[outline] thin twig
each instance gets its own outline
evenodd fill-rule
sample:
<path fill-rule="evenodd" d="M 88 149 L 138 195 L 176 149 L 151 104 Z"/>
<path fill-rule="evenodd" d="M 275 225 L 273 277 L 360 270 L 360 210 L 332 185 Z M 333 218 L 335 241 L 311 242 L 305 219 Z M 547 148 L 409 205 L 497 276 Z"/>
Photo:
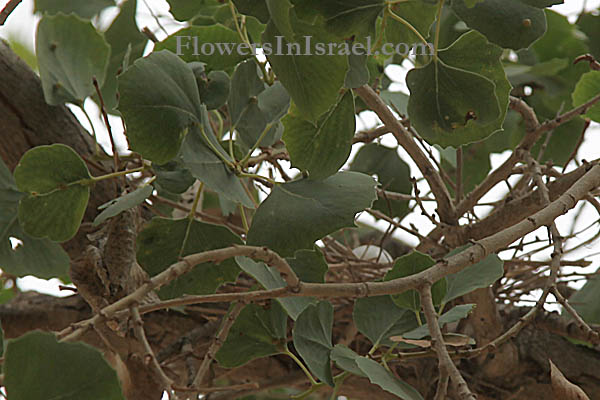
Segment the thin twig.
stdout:
<path fill-rule="evenodd" d="M 4 25 L 4 24 L 9 16 L 13 11 L 21 2 L 23 0 L 10 0 L 5 6 L 0 13 L 0 26 Z"/>
<path fill-rule="evenodd" d="M 111 126 L 109 122 L 108 117 L 103 99 L 99 85 L 96 77 L 93 77 L 93 84 L 97 93 L 100 104 L 100 109 L 108 132 L 111 145 L 111 149 L 113 153 L 114 171 L 119 171 L 119 157 L 117 149 L 112 131 Z"/>
<path fill-rule="evenodd" d="M 437 315 L 433 303 L 430 285 L 426 285 L 420 289 L 420 295 L 422 306 L 427 322 L 432 339 L 432 347 L 434 348 L 438 358 L 439 366 L 440 380 L 443 383 L 438 385 L 438 390 L 444 391 L 436 393 L 436 399 L 442 399 L 446 398 L 447 382 L 444 384 L 448 376 L 452 379 L 460 399 L 473 400 L 477 399 L 470 390 L 466 382 L 455 365 L 450 356 L 444 342 L 442 333 L 438 324 Z"/>
<path fill-rule="evenodd" d="M 233 307 L 227 316 L 223 318 L 222 325 L 207 351 L 194 379 L 193 386 L 198 387 L 203 384 L 206 375 L 209 369 L 210 365 L 216 354 L 225 341 L 230 330 L 233 324 L 245 305 L 244 302 L 237 302 Z"/>
<path fill-rule="evenodd" d="M 433 166 L 427 156 L 423 153 L 407 130 L 396 118 L 384 102 L 370 86 L 365 85 L 356 89 L 356 93 L 360 96 L 371 109 L 375 111 L 387 128 L 391 130 L 399 144 L 405 149 L 419 168 L 424 177 L 427 181 L 436 199 L 438 207 L 438 212 L 443 222 L 450 224 L 455 223 L 456 215 L 455 209 L 447 189 L 443 182 L 439 173 Z"/>
<path fill-rule="evenodd" d="M 165 373 L 159 363 L 148 341 L 144 331 L 142 319 L 138 308 L 136 305 L 132 305 L 129 309 L 132 317 L 134 332 L 138 340 L 143 346 L 145 353 L 143 356 L 143 361 L 145 365 L 150 364 L 154 370 L 156 376 L 160 379 L 163 389 L 166 390 L 169 399 L 177 399 L 177 396 L 173 392 L 172 386 L 173 382 Z"/>

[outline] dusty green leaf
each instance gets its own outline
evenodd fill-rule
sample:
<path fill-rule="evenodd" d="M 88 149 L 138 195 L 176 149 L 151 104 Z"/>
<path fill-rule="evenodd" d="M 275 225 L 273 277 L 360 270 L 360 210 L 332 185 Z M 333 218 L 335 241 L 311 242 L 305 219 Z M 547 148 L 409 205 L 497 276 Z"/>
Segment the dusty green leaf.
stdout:
<path fill-rule="evenodd" d="M 53 16 L 47 15 L 43 16 L 38 25 L 36 36 L 36 52 L 44 96 L 48 104 L 56 105 L 68 102 L 82 104 L 86 98 L 94 93 L 93 78 L 97 78 L 100 87 L 104 82 L 110 55 L 110 47 L 101 34 L 97 32 L 90 22 L 74 15 L 65 15 L 61 13 Z"/>
<path fill-rule="evenodd" d="M 200 100 L 194 76 L 191 69 L 179 58 L 169 51 L 159 51 L 138 60 L 118 77 L 120 94 L 119 109 L 127 126 L 127 135 L 131 149 L 141 154 L 147 159 L 163 165 L 175 157 L 187 132 L 192 125 L 200 122 Z"/>
<path fill-rule="evenodd" d="M 240 268 L 255 279 L 267 290 L 281 288 L 287 285 L 276 268 L 268 266 L 262 262 L 256 262 L 249 258 L 237 256 L 235 259 Z M 288 298 L 277 298 L 276 301 L 280 303 L 283 308 L 292 319 L 296 321 L 300 313 L 309 305 L 317 301 L 312 297 L 290 297 Z"/>
<path fill-rule="evenodd" d="M 396 377 L 390 372 L 385 369 L 382 365 L 371 359 L 364 357 L 360 357 L 356 359 L 356 363 L 363 373 L 366 374 L 370 381 L 385 390 L 405 400 L 422 400 L 423 398 L 416 389 Z"/>
<path fill-rule="evenodd" d="M 510 48 L 516 50 L 529 47 L 533 42 L 543 36 L 547 27 L 544 11 L 521 0 L 485 0 L 470 8 L 461 0 L 453 0 L 452 9 L 470 28 L 475 29 L 482 33 L 492 42 L 504 48 Z"/>
<path fill-rule="evenodd" d="M 455 274 L 451 274 L 446 277 L 447 281 L 447 292 L 442 301 L 445 303 L 479 288 L 487 287 L 502 277 L 504 273 L 503 262 L 496 254 L 491 254 L 481 261 L 466 268 Z M 464 247 L 455 250 L 448 255 L 455 254 L 466 248 Z"/>
<path fill-rule="evenodd" d="M 275 186 L 268 197 L 261 203 L 254 216 L 248 235 L 248 245 L 265 245 L 284 257 L 293 256 L 297 249 L 312 249 L 315 241 L 343 227 L 354 226 L 354 215 L 370 206 L 375 197 L 375 181 L 370 177 L 356 172 L 340 172 L 322 181 L 304 179 Z"/>
<path fill-rule="evenodd" d="M 572 95 L 573 103 L 575 107 L 585 103 L 595 97 L 600 95 L 600 71 L 591 71 L 582 75 L 575 88 L 575 90 Z M 582 116 L 587 117 L 596 122 L 600 122 L 600 102 L 597 102 L 594 106 L 590 107 L 584 115 Z"/>
<path fill-rule="evenodd" d="M 156 217 L 139 233 L 137 241 L 137 260 L 151 277 L 163 271 L 173 264 L 179 261 L 180 257 L 205 251 L 228 247 L 235 244 L 242 244 L 241 239 L 227 228 L 220 226 L 187 219 L 173 220 Z M 227 282 L 235 281 L 240 271 L 233 259 L 229 259 L 217 264 L 209 262 L 196 265 L 192 271 L 178 278 L 158 291 L 159 296 L 164 299 L 177 297 L 187 294 L 207 294 L 214 293 L 217 288 Z"/>
<path fill-rule="evenodd" d="M 467 317 L 474 308 L 476 304 L 462 304 L 454 307 L 450 310 L 446 312 L 438 318 L 438 325 L 442 328 L 449 323 L 455 322 Z M 408 339 L 421 339 L 425 337 L 430 335 L 429 327 L 426 323 L 414 329 L 402 334 L 402 337 Z"/>
<path fill-rule="evenodd" d="M 18 191 L 12 175 L 2 160 L 0 158 L 0 231 L 2 235 L 0 239 L 0 266 L 2 270 L 12 275 L 19 277 L 30 275 L 45 279 L 67 275 L 70 260 L 67 254 L 60 245 L 47 239 L 36 239 L 26 234 L 19 225 L 17 212 L 19 201 L 24 195 Z M 21 241 L 14 249 L 11 237 Z M 9 288 L 7 293 L 13 291 Z"/>
<path fill-rule="evenodd" d="M 304 170 L 308 170 L 311 179 L 323 179 L 334 174 L 343 166 L 350 154 L 353 136 L 355 132 L 354 103 L 352 91 L 348 90 L 345 94 L 339 97 L 337 103 L 332 106 L 330 110 L 319 118 L 315 127 L 310 121 L 303 118 L 298 109 L 293 109 L 283 120 L 284 128 L 283 139 L 290 155 L 292 166 Z"/>
<path fill-rule="evenodd" d="M 35 147 L 24 154 L 14 172 L 15 179 L 18 190 L 27 194 L 20 200 L 18 212 L 20 224 L 26 233 L 37 238 L 42 238 L 46 237 L 53 241 L 62 242 L 72 238 L 76 233 L 81 223 L 88 201 L 90 193 L 89 185 L 91 177 L 84 161 L 70 147 L 60 144 Z"/>
<path fill-rule="evenodd" d="M 358 366 L 355 360 L 360 357 L 360 356 L 346 346 L 341 344 L 336 344 L 330 354 L 331 360 L 335 362 L 338 367 L 344 370 L 359 376 L 363 377 L 367 377 Z"/>
<path fill-rule="evenodd" d="M 373 297 L 358 298 L 355 302 L 353 313 L 353 319 L 358 331 L 365 335 L 375 346 L 392 344 L 388 339 L 392 336 L 401 334 L 414 328 L 417 326 L 415 315 L 407 310 L 398 307 L 394 302 L 390 296 L 375 296 Z"/>
<path fill-rule="evenodd" d="M 88 0 L 84 1 L 62 0 L 34 0 L 34 12 L 38 12 L 50 14 L 56 14 L 61 12 L 65 14 L 75 13 L 76 14 L 83 18 L 90 19 L 107 7 L 114 6 L 115 4 L 114 0 Z"/>
<path fill-rule="evenodd" d="M 312 36 L 310 49 L 301 48 L 302 56 L 295 52 L 287 52 L 288 43 L 277 29 L 273 21 L 268 24 L 262 36 L 263 49 L 267 58 L 275 73 L 306 120 L 316 123 L 321 115 L 331 108 L 338 98 L 339 91 L 343 84 L 348 67 L 346 55 L 319 55 L 319 51 L 315 47 L 315 43 L 340 43 L 335 38 L 323 31 L 315 25 L 309 25 L 292 17 L 292 22 L 297 36 Z M 303 55 L 308 49 L 312 55 Z"/>
<path fill-rule="evenodd" d="M 397 149 L 388 147 L 375 143 L 370 143 L 360 148 L 350 166 L 351 170 L 371 175 L 376 175 L 381 188 L 388 191 L 406 194 L 410 194 L 412 190 L 412 185 L 410 181 L 410 168 L 398 155 Z M 408 213 L 408 201 L 389 200 L 384 198 L 378 198 L 373 205 L 373 208 L 395 217 L 402 217 Z"/>
<path fill-rule="evenodd" d="M 117 400 L 124 399 L 116 372 L 109 365 L 98 350 L 88 345 L 81 343 L 66 343 L 58 342 L 54 334 L 37 331 L 31 331 L 16 339 L 9 340 L 6 349 L 3 367 L 4 379 L 7 394 L 13 400 L 46 400 L 50 399 L 71 400 L 98 400 L 103 399 Z"/>
<path fill-rule="evenodd" d="M 287 332 L 287 316 L 277 301 L 264 308 L 256 304 L 249 304 L 242 311 L 233 324 L 226 340 L 215 356 L 218 363 L 225 368 L 232 368 L 240 366 L 254 359 L 265 357 L 283 352 L 286 345 L 285 341 Z"/>
<path fill-rule="evenodd" d="M 241 61 L 248 58 L 252 57 L 254 50 L 242 42 L 236 31 L 220 24 L 214 24 L 207 26 L 192 26 L 178 31 L 155 45 L 155 51 L 168 50 L 177 55 L 187 62 L 198 61 L 206 63 L 208 70 L 229 70 Z"/>
<path fill-rule="evenodd" d="M 294 326 L 293 333 L 293 340 L 294 346 L 311 371 L 317 378 L 331 386 L 334 386 L 331 368 L 330 352 L 334 348 L 331 341 L 333 322 L 333 307 L 329 301 L 322 301 L 317 304 L 312 304 L 305 308 L 303 312 L 299 315 Z"/>
<path fill-rule="evenodd" d="M 93 225 L 96 226 L 110 218 L 115 216 L 126 210 L 134 207 L 144 202 L 152 193 L 154 189 L 150 184 L 137 189 L 118 198 L 112 200 L 98 207 L 102 212 L 93 220 Z"/>
<path fill-rule="evenodd" d="M 424 271 L 434 265 L 435 261 L 429 256 L 417 251 L 415 251 L 407 255 L 401 257 L 396 260 L 392 269 L 386 273 L 384 280 L 387 281 L 412 275 Z M 411 310 L 414 312 L 420 312 L 421 306 L 419 293 L 415 290 L 410 290 L 391 297 L 397 306 Z M 445 295 L 447 290 L 446 279 L 442 278 L 432 285 L 431 290 L 434 304 L 440 304 Z"/>

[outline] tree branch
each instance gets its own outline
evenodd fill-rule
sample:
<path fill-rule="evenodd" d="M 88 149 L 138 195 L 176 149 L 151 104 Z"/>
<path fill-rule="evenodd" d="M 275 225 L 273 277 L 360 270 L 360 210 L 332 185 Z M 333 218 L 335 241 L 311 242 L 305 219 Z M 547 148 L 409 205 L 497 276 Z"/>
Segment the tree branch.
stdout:
<path fill-rule="evenodd" d="M 372 88 L 366 85 L 355 89 L 356 92 L 373 111 L 375 111 L 384 124 L 394 135 L 399 144 L 404 148 L 414 161 L 427 181 L 437 201 L 439 215 L 442 222 L 452 225 L 456 223 L 456 213 L 448 191 L 438 172 L 433 166 L 430 161 L 417 145 L 410 134 L 403 125 L 399 122 L 386 105 Z"/>

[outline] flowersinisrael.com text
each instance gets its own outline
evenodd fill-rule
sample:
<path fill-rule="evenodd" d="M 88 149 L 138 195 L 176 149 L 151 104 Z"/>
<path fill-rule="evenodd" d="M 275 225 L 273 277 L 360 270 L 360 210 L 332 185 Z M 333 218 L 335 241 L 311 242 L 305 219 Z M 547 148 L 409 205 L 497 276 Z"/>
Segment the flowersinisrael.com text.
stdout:
<path fill-rule="evenodd" d="M 319 42 L 313 42 L 313 36 L 303 36 L 303 41 L 288 44 L 283 36 L 276 36 L 276 43 L 265 42 L 260 45 L 254 44 L 239 43 L 207 42 L 201 43 L 197 36 L 176 36 L 176 54 L 180 56 L 186 54 L 197 55 L 229 55 L 236 54 L 244 56 L 256 55 L 258 48 L 262 49 L 262 53 L 267 56 L 271 55 L 318 56 L 369 55 L 384 55 L 389 56 L 397 54 L 405 56 L 409 54 L 418 55 L 433 55 L 433 44 L 416 43 L 411 45 L 406 43 L 383 43 L 378 51 L 372 49 L 373 44 L 369 35 L 365 43 L 331 42 L 327 43 Z"/>

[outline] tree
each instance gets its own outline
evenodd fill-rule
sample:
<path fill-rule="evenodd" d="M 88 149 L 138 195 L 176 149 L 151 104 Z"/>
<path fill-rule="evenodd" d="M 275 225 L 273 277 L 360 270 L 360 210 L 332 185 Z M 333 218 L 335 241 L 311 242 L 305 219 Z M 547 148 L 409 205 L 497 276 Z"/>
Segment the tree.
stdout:
<path fill-rule="evenodd" d="M 96 17 L 114 1 L 57 2 L 36 0 L 36 11 L 42 14 L 35 39 L 39 77 L 3 42 L 0 46 L 0 112 L 4 140 L 0 141 L 0 262 L 3 284 L 0 312 L 5 339 L 1 379 L 9 399 L 160 399 L 165 390 L 170 398 L 248 399 L 365 397 L 415 399 L 600 398 L 599 280 L 581 268 L 592 265 L 590 245 L 598 238 L 598 219 L 579 230 L 578 219 L 588 205 L 599 213 L 600 164 L 579 156 L 593 120 L 600 123 L 599 15 L 582 12 L 575 23 L 547 8 L 562 1 L 534 0 L 357 0 L 345 2 L 301 0 L 169 0 L 172 17 L 188 25 L 158 43 L 154 33 L 136 27 L 136 0 L 121 1 L 118 16 L 101 32 Z M 108 156 L 64 105 L 81 106 L 89 96 L 101 107 L 104 126 L 91 122 L 95 130 L 107 129 L 113 145 Z M 59 277 L 74 294 L 64 299 L 17 290 L 17 276 Z M 411 95 L 390 90 L 391 81 L 383 72 L 387 64 L 413 64 L 405 79 Z M 108 114 L 122 116 L 130 151 L 117 152 Z M 356 114 L 374 111 L 381 123 L 357 132 Z M 509 189 L 490 204 L 484 197 L 505 183 Z M 508 157 L 492 170 L 490 155 L 508 151 Z M 544 305 L 553 296 L 563 312 L 548 312 Z M 398 51 L 414 43 L 431 54 Z M 586 282 L 579 290 L 568 284 L 573 276 Z M 19 1 L 10 1 L 0 18 L 4 20 Z M 252 54 L 252 46 L 264 48 L 266 60 Z M 319 45 L 335 49 L 332 55 L 319 55 Z M 154 41 L 154 51 L 142 58 L 148 40 Z M 397 54 L 381 53 L 391 43 Z"/>

